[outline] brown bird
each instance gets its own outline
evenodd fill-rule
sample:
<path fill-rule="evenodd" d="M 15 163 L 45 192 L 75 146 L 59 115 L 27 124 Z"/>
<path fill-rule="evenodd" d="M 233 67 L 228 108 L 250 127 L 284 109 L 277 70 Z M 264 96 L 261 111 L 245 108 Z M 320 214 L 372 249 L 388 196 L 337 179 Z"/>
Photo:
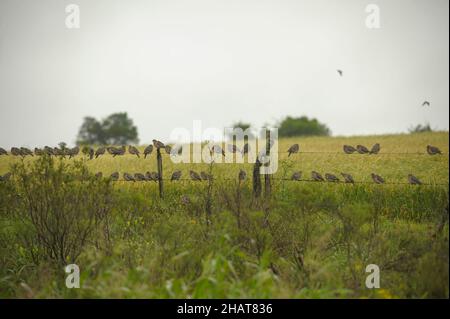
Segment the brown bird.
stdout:
<path fill-rule="evenodd" d="M 372 173 L 371 176 L 374 182 L 378 184 L 384 184 L 385 182 L 385 180 L 380 176 L 376 174 Z"/>
<path fill-rule="evenodd" d="M 291 180 L 294 180 L 299 181 L 301 178 L 302 173 L 299 171 L 295 172 L 294 172 L 291 177 Z"/>
<path fill-rule="evenodd" d="M 29 149 L 24 147 L 21 147 L 20 149 L 24 157 L 25 156 L 30 155 L 30 156 L 34 156 L 33 152 Z"/>
<path fill-rule="evenodd" d="M 250 147 L 248 143 L 245 143 L 242 150 L 242 155 L 248 154 L 250 150 Z"/>
<path fill-rule="evenodd" d="M 103 177 L 103 173 L 101 172 L 99 172 L 95 174 L 95 176 L 97 179 L 101 179 Z"/>
<path fill-rule="evenodd" d="M 238 176 L 239 181 L 242 181 L 246 179 L 247 175 L 245 171 L 241 169 Z"/>
<path fill-rule="evenodd" d="M 148 157 L 147 156 L 147 155 L 151 155 L 151 154 L 153 151 L 153 145 L 151 144 L 147 146 L 144 150 L 144 158 Z"/>
<path fill-rule="evenodd" d="M 165 145 L 165 147 L 164 148 L 166 153 L 170 155 L 171 153 L 172 147 L 169 145 Z"/>
<path fill-rule="evenodd" d="M 135 180 L 138 181 L 147 181 L 147 179 L 143 174 L 139 173 L 135 173 L 134 176 Z"/>
<path fill-rule="evenodd" d="M 212 149 L 211 150 L 216 153 L 219 154 L 223 154 L 221 155 L 225 156 L 225 153 L 223 149 L 218 145 L 213 145 Z"/>
<path fill-rule="evenodd" d="M 344 152 L 347 154 L 351 154 L 355 152 L 357 150 L 352 146 L 348 145 L 344 145 L 343 148 Z"/>
<path fill-rule="evenodd" d="M 408 181 L 409 183 L 415 185 L 419 185 L 423 183 L 415 176 L 411 174 L 409 174 L 408 177 Z"/>
<path fill-rule="evenodd" d="M 369 151 L 365 146 L 361 145 L 357 145 L 356 148 L 358 152 L 358 153 L 362 154 L 366 154 L 370 152 Z"/>
<path fill-rule="evenodd" d="M 335 175 L 328 173 L 326 173 L 325 176 L 326 180 L 330 182 L 339 182 L 339 180 Z"/>
<path fill-rule="evenodd" d="M 203 171 L 201 171 L 200 174 L 201 179 L 205 181 L 210 179 L 210 175 Z"/>
<path fill-rule="evenodd" d="M 311 176 L 314 182 L 315 181 L 324 181 L 324 179 L 318 172 L 314 171 L 312 171 Z"/>
<path fill-rule="evenodd" d="M 119 156 L 123 156 L 126 152 L 126 147 L 124 144 L 121 148 L 117 149 L 115 149 L 115 151 L 113 155 L 113 157 Z"/>
<path fill-rule="evenodd" d="M 341 173 L 341 174 L 344 178 L 345 183 L 352 183 L 352 184 L 354 183 L 354 179 L 353 179 L 352 175 L 351 175 L 347 173 Z"/>
<path fill-rule="evenodd" d="M 181 178 L 182 172 L 179 170 L 178 170 L 174 172 L 173 173 L 171 177 L 171 181 L 179 180 Z"/>
<path fill-rule="evenodd" d="M 4 149 L 0 147 L 0 156 L 3 155 L 8 155 L 8 152 Z"/>
<path fill-rule="evenodd" d="M 71 158 L 78 155 L 80 150 L 78 146 L 75 147 L 69 150 L 69 158 Z"/>
<path fill-rule="evenodd" d="M 381 148 L 379 143 L 377 143 L 373 145 L 370 151 L 370 154 L 378 154 Z"/>
<path fill-rule="evenodd" d="M 16 147 L 12 147 L 10 153 L 14 156 L 23 156 L 23 155 L 20 149 Z"/>
<path fill-rule="evenodd" d="M 202 179 L 198 173 L 194 171 L 190 170 L 190 176 L 192 180 L 197 181 L 201 181 Z"/>
<path fill-rule="evenodd" d="M 114 153 L 117 152 L 118 149 L 112 146 L 110 146 L 106 148 L 107 152 L 111 155 L 112 155 L 116 154 Z"/>
<path fill-rule="evenodd" d="M 128 152 L 133 155 L 136 155 L 139 159 L 140 155 L 138 154 L 140 154 L 139 150 L 135 147 L 131 145 L 128 148 Z"/>
<path fill-rule="evenodd" d="M 152 179 L 152 180 L 157 181 L 159 180 L 159 175 L 158 173 L 154 171 L 155 172 L 151 172 L 150 175 Z"/>
<path fill-rule="evenodd" d="M 45 146 L 44 148 L 44 152 L 48 155 L 50 156 L 55 155 L 53 148 L 49 147 L 50 146 Z"/>
<path fill-rule="evenodd" d="M 135 182 L 135 181 L 134 177 L 127 173 L 124 173 L 123 176 L 124 180 L 127 181 L 131 181 Z"/>
<path fill-rule="evenodd" d="M 95 153 L 94 149 L 90 147 L 88 151 L 89 158 L 91 161 L 94 157 Z"/>
<path fill-rule="evenodd" d="M 100 149 L 99 147 L 95 153 L 95 158 L 97 158 L 102 155 L 104 155 L 106 151 L 106 148 L 104 147 L 100 147 Z"/>
<path fill-rule="evenodd" d="M 236 145 L 232 144 L 228 144 L 227 147 L 228 152 L 233 153 L 240 152 Z"/>
<path fill-rule="evenodd" d="M 163 144 L 162 142 L 155 139 L 152 140 L 153 142 L 154 147 L 158 149 L 163 148 L 165 148 L 164 142 Z"/>
<path fill-rule="evenodd" d="M 295 153 L 298 153 L 299 149 L 299 144 L 295 144 L 291 146 L 288 150 L 288 158 L 291 154 Z"/>
<path fill-rule="evenodd" d="M 113 172 L 110 176 L 111 180 L 113 181 L 117 181 L 119 178 L 119 172 Z"/>
<path fill-rule="evenodd" d="M 437 147 L 429 145 L 427 145 L 427 153 L 430 155 L 442 154 L 441 150 Z"/>
<path fill-rule="evenodd" d="M 44 155 L 44 151 L 43 150 L 36 147 L 34 150 L 34 154 L 37 156 L 42 156 Z"/>

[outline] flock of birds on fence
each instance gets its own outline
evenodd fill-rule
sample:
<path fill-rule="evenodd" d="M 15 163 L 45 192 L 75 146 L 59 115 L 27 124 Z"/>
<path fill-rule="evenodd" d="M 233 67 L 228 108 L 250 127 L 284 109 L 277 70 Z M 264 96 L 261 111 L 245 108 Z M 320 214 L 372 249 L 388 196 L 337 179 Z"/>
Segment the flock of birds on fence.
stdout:
<path fill-rule="evenodd" d="M 53 148 L 46 146 L 43 149 L 35 148 L 34 153 L 29 149 L 22 147 L 21 148 L 13 147 L 10 153 L 14 156 L 41 156 L 46 155 L 67 157 L 71 158 L 79 154 L 80 148 L 78 147 L 62 149 L 57 147 Z M 127 150 L 126 146 L 116 147 L 111 146 L 109 147 L 101 147 L 95 150 L 91 147 L 86 147 L 81 151 L 92 159 L 93 159 L 108 153 L 114 157 L 125 155 Z M 352 175 L 342 172 L 343 182 L 335 175 L 327 173 L 323 176 L 315 171 L 311 171 L 311 181 L 322 182 L 334 182 L 355 183 Z M 143 154 L 145 158 L 151 154 L 154 149 L 164 149 L 167 154 L 176 155 L 181 155 L 182 151 L 181 147 L 174 149 L 158 140 L 153 140 L 153 144 L 148 145 L 144 150 Z M 381 151 L 380 143 L 375 143 L 370 150 L 365 145 L 358 145 L 354 147 L 350 145 L 343 145 L 343 151 L 347 154 L 352 154 L 356 152 L 360 154 L 377 154 Z M 145 174 L 139 173 L 132 174 L 128 173 L 123 173 L 123 180 L 132 182 L 141 181 L 154 181 L 156 182 L 160 180 L 158 172 L 147 172 Z M 195 181 L 207 181 L 212 179 L 211 175 L 203 171 L 199 173 L 191 170 L 189 173 L 190 180 Z M 229 144 L 228 151 L 232 153 L 239 152 L 243 154 L 248 153 L 250 148 L 247 142 L 241 151 L 235 145 Z M 438 147 L 427 145 L 426 150 L 429 155 L 443 154 Z M 409 184 L 419 185 L 423 183 L 416 176 L 409 174 L 407 178 Z M 292 154 L 299 153 L 300 149 L 299 144 L 294 144 L 287 149 L 288 157 Z M 372 172 L 371 177 L 374 183 L 379 184 L 385 184 L 384 178 Z M 170 181 L 176 181 L 181 179 L 182 175 L 182 171 L 178 170 L 171 174 Z M 128 153 L 140 157 L 141 153 L 136 147 L 130 145 L 128 148 Z M 224 151 L 219 145 L 215 145 L 211 148 L 211 152 L 217 153 L 226 156 Z M 299 171 L 292 173 L 291 180 L 296 181 L 300 181 L 302 176 L 302 172 Z M 121 178 L 119 172 L 113 172 L 109 178 L 113 181 L 117 181 Z M 239 182 L 245 180 L 247 175 L 245 171 L 240 170 L 238 177 Z M 0 181 L 6 181 L 10 179 L 12 173 L 7 173 L 0 177 Z M 8 152 L 0 147 L 0 155 L 8 155 Z M 103 173 L 99 172 L 94 175 L 98 178 L 103 178 Z M 270 148 L 274 143 L 269 143 Z"/>

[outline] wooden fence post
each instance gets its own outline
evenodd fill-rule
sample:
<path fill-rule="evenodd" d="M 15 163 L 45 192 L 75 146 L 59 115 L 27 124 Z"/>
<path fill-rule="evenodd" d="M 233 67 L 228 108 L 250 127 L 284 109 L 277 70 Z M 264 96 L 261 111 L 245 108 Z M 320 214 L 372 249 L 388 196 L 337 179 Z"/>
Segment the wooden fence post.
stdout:
<path fill-rule="evenodd" d="M 157 162 L 158 178 L 159 192 L 160 198 L 163 198 L 163 173 L 162 158 L 160 148 L 157 148 Z"/>
<path fill-rule="evenodd" d="M 253 193 L 254 197 L 260 197 L 262 188 L 261 183 L 260 170 L 261 164 L 258 158 L 257 157 L 253 170 Z"/>

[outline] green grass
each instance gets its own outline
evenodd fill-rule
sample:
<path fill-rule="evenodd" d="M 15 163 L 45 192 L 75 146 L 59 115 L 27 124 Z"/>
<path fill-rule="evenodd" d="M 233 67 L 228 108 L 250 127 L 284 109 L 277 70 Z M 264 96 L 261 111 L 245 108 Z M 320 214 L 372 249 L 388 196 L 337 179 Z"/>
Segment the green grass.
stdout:
<path fill-rule="evenodd" d="M 252 164 L 213 164 L 214 179 L 210 196 L 207 183 L 184 181 L 176 183 L 165 182 L 165 200 L 159 199 L 157 183 L 114 183 L 112 191 L 113 206 L 110 217 L 110 245 L 107 250 L 101 239 L 102 230 L 87 244 L 76 261 L 81 270 L 81 289 L 66 289 L 65 275 L 60 265 L 50 259 L 34 263 L 20 238 L 22 224 L 15 216 L 15 198 L 22 195 L 12 193 L 8 184 L 0 183 L 0 297 L 65 298 L 361 298 L 449 298 L 448 265 L 449 260 L 448 225 L 448 132 L 385 136 L 292 138 L 281 140 L 279 150 L 284 151 L 293 143 L 300 143 L 300 154 L 280 153 L 280 167 L 275 178 L 289 177 L 293 171 L 301 170 L 307 179 L 311 170 L 334 173 L 349 172 L 357 181 L 370 182 L 370 173 L 375 172 L 391 183 L 405 183 L 407 174 L 412 173 L 431 186 L 396 185 L 308 183 L 274 180 L 270 196 L 254 199 L 250 177 L 239 188 L 236 181 L 228 180 L 236 177 L 240 168 L 245 169 L 251 178 Z M 113 159 L 108 155 L 85 163 L 92 172 L 102 171 L 106 176 L 114 171 L 135 173 L 156 170 L 155 153 L 149 159 L 138 159 L 129 155 Z M 369 146 L 377 142 L 383 147 L 378 155 L 344 155 L 341 144 L 363 144 Z M 376 263 L 381 268 L 381 289 L 365 288 L 365 266 Z M 166 176 L 176 169 L 181 169 L 186 177 L 189 170 L 208 170 L 208 164 L 173 164 L 164 156 L 164 169 Z M 445 154 L 437 156 L 418 154 L 387 154 L 392 153 L 424 153 L 427 144 L 438 146 Z M 3 156 L 0 160 L 0 174 L 9 171 L 11 165 L 21 159 Z M 208 223 L 206 203 L 210 199 L 212 203 L 210 219 Z M 26 165 L 33 163 L 35 158 L 25 158 Z M 181 199 L 186 196 L 190 200 L 186 203 Z"/>

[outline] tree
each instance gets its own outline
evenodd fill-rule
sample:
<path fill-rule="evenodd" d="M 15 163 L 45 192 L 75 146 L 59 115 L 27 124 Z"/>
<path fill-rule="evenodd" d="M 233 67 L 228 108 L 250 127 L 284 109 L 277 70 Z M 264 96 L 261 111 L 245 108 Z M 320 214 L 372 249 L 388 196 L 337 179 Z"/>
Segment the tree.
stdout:
<path fill-rule="evenodd" d="M 410 133 L 416 133 L 431 132 L 433 131 L 429 123 L 423 125 L 421 124 L 419 124 L 415 126 L 411 127 L 408 129 Z"/>
<path fill-rule="evenodd" d="M 315 118 L 309 119 L 305 116 L 295 118 L 288 116 L 278 124 L 278 131 L 279 137 L 305 136 L 328 136 L 332 133 L 326 125 L 321 123 Z"/>
<path fill-rule="evenodd" d="M 129 119 L 127 113 L 113 113 L 102 121 L 101 122 L 92 117 L 85 117 L 82 125 L 79 131 L 77 141 L 78 145 L 94 144 L 105 145 L 116 145 L 134 143 L 138 143 L 138 136 L 137 127 L 133 125 L 133 121 Z"/>

